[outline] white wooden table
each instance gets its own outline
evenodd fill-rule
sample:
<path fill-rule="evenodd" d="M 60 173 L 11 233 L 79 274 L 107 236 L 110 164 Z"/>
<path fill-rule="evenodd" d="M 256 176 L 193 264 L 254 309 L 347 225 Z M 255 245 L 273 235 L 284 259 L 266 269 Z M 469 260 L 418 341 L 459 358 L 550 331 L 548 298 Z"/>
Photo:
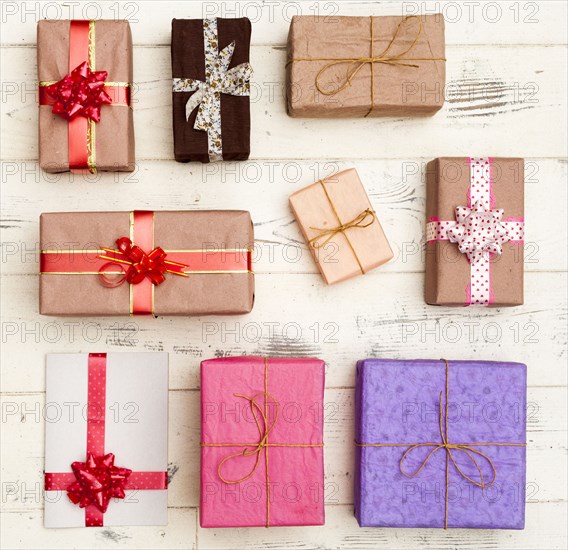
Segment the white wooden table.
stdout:
<path fill-rule="evenodd" d="M 567 485 L 566 480 L 566 272 L 567 201 L 566 128 L 566 2 L 511 2 L 259 2 L 9 2 L 2 3 L 2 188 L 2 480 L 1 548 L 403 548 L 566 548 Z M 403 358 L 478 358 L 527 362 L 529 371 L 527 526 L 523 532 L 360 529 L 353 516 L 353 392 L 355 360 L 368 356 Z M 180 209 L 240 208 L 252 211 L 257 239 L 257 300 L 253 313 L 244 317 L 133 319 L 123 318 L 59 319 L 38 316 L 38 217 L 42 211 L 85 210 Z M 42 525 L 44 358 L 46 353 L 161 349 L 170 353 L 170 474 L 169 523 L 167 527 L 45 530 Z M 220 530 L 198 528 L 199 466 L 199 362 L 207 357 L 245 353 L 289 356 L 312 355 L 327 360 L 326 450 L 327 518 L 326 527 Z M 286 35 L 291 15 L 319 10 L 319 14 L 376 15 L 442 11 L 446 17 L 448 96 L 444 109 L 431 119 L 294 120 L 286 116 L 283 97 Z M 525 156 L 527 224 L 525 306 L 508 309 L 448 309 L 425 306 L 422 296 L 424 269 L 422 251 L 425 199 L 424 165 L 438 155 Z M 129 175 L 101 174 L 88 181 L 78 176 L 43 174 L 37 165 L 36 23 L 39 18 L 96 18 L 129 17 L 134 35 L 137 171 Z M 252 160 L 244 163 L 180 164 L 173 162 L 171 116 L 170 19 L 203 16 L 247 16 L 253 21 Z M 383 268 L 334 288 L 323 285 L 286 202 L 289 193 L 345 166 L 357 166 L 397 257 Z"/>

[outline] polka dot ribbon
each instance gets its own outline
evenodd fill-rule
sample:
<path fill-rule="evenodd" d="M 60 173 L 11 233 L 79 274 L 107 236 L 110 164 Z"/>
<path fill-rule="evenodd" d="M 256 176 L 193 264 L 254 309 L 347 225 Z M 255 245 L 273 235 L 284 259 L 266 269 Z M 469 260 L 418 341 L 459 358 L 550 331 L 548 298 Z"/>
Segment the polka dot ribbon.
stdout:
<path fill-rule="evenodd" d="M 470 189 L 468 195 L 468 206 L 458 206 L 455 210 L 455 220 L 432 220 L 427 223 L 426 232 L 426 242 L 447 240 L 458 245 L 459 251 L 467 256 L 470 266 L 470 283 L 466 289 L 467 305 L 488 306 L 494 300 L 491 283 L 492 257 L 503 253 L 502 245 L 506 242 L 522 244 L 524 240 L 524 220 L 511 220 L 503 221 L 504 210 L 493 208 L 494 199 L 492 189 L 491 158 L 470 158 Z"/>
<path fill-rule="evenodd" d="M 167 490 L 167 472 L 134 472 L 130 469 L 114 465 L 115 457 L 113 453 L 105 453 L 106 370 L 106 354 L 89 353 L 88 364 L 87 442 L 86 449 L 87 458 L 85 462 L 74 461 L 70 466 L 71 472 L 53 473 L 45 473 L 45 491 L 66 491 L 71 502 L 85 509 L 85 527 L 104 526 L 104 515 L 112 498 L 125 499 L 127 490 Z"/>

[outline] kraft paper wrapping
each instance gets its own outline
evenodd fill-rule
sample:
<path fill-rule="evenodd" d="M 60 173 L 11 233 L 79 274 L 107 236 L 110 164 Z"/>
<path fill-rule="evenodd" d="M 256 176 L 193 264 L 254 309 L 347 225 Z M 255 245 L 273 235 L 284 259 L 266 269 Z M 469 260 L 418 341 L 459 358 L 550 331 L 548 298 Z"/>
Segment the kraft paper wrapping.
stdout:
<path fill-rule="evenodd" d="M 133 171 L 135 163 L 134 142 L 133 113 L 132 108 L 124 105 L 104 105 L 101 111 L 101 121 L 96 124 L 96 169 L 104 171 Z M 130 27 L 128 21 L 97 20 L 95 27 L 95 70 L 103 70 L 108 72 L 107 82 L 133 82 L 132 41 Z M 69 20 L 56 21 L 43 20 L 38 22 L 37 37 L 38 81 L 59 81 L 76 67 L 69 67 Z M 69 170 L 68 153 L 68 122 L 60 116 L 52 113 L 52 105 L 39 105 L 39 156 L 41 168 L 48 172 L 64 172 Z"/>
<path fill-rule="evenodd" d="M 459 252 L 457 245 L 446 240 L 427 243 L 426 250 L 425 301 L 430 305 L 464 306 L 466 302 L 466 289 L 470 282 L 470 266 L 466 255 Z M 427 166 L 427 186 L 426 221 L 436 216 L 440 220 L 455 220 L 455 210 L 457 206 L 467 205 L 470 186 L 470 169 L 467 157 L 442 157 L 429 162 Z M 491 285 L 494 296 L 491 306 L 511 306 L 523 304 L 524 252 L 522 245 L 505 242 L 503 246 L 503 253 L 494 257 L 491 263 Z M 504 218 L 524 218 L 524 160 L 520 158 L 492 158 L 492 191 L 495 201 L 495 208 L 504 209 Z"/>
<path fill-rule="evenodd" d="M 308 242 L 322 232 L 317 229 L 328 229 L 338 226 L 339 222 L 333 208 L 334 206 L 342 225 L 353 219 L 366 209 L 373 209 L 356 170 L 352 168 L 322 180 L 333 204 L 331 205 L 320 182 L 315 183 L 291 195 L 289 201 L 298 223 L 321 273 L 327 284 L 333 284 L 361 274 L 362 272 L 354 253 L 349 244 L 349 240 L 365 272 L 380 266 L 392 259 L 393 253 L 377 217 L 370 226 L 364 228 L 354 227 L 334 235 L 326 245 L 316 249 Z"/>
<path fill-rule="evenodd" d="M 249 272 L 237 273 L 191 273 L 189 278 L 168 274 L 164 283 L 154 287 L 154 315 L 202 315 L 243 314 L 251 311 L 254 300 L 254 274 Z M 252 248 L 254 241 L 253 228 L 249 212 L 243 211 L 172 211 L 154 212 L 154 245 L 162 247 L 166 252 L 170 250 L 238 248 Z M 64 275 L 42 274 L 40 278 L 40 314 L 61 316 L 66 315 L 87 316 L 128 315 L 130 310 L 129 286 L 127 282 L 116 288 L 107 288 L 101 284 L 98 275 L 76 274 Z M 51 249 L 68 250 L 71 245 L 75 250 L 92 249 L 97 247 L 116 248 L 115 239 L 129 235 L 130 212 L 74 212 L 70 213 L 43 213 L 40 220 L 40 245 L 42 250 Z"/>
<path fill-rule="evenodd" d="M 171 46 L 172 74 L 173 78 L 189 78 L 206 81 L 203 24 L 203 19 L 172 19 L 172 41 Z M 221 93 L 221 121 L 223 160 L 248 160 L 250 153 L 250 103 L 249 96 L 237 96 Z M 195 108 L 187 121 L 185 107 L 187 102 L 194 92 L 173 92 L 173 123 L 175 160 L 179 162 L 199 161 L 205 163 L 209 161 L 207 132 L 194 129 L 197 112 Z M 251 24 L 248 18 L 217 18 L 217 24 L 219 40 L 218 48 L 219 52 L 234 41 L 235 47 L 229 69 L 249 60 L 249 55 L 251 32 Z"/>
<path fill-rule="evenodd" d="M 201 474 L 200 524 L 203 528 L 235 527 L 255 527 L 323 525 L 325 521 L 324 498 L 324 482 L 323 411 L 325 376 L 325 362 L 315 358 L 226 357 L 202 361 L 201 366 Z M 246 398 L 256 397 L 255 402 L 263 408 L 266 391 L 267 395 L 267 418 L 269 425 L 274 424 L 267 436 L 268 447 L 261 449 L 258 458 L 258 467 L 254 468 L 257 455 L 239 456 L 226 461 L 219 471 L 219 465 L 227 456 L 247 450 L 251 453 L 262 438 Z M 219 472 L 228 480 L 235 481 L 251 473 L 250 477 L 239 483 L 227 483 L 220 479 Z M 256 415 L 260 418 L 260 432 L 265 433 L 262 416 L 255 410 Z M 238 445 L 214 446 L 228 443 Z M 238 443 L 251 444 L 244 447 Z"/>
<path fill-rule="evenodd" d="M 439 426 L 439 406 L 440 392 L 445 395 L 445 373 L 444 360 L 407 360 L 367 359 L 357 362 L 356 397 L 356 439 L 358 443 L 403 444 L 399 446 L 356 447 L 355 514 L 361 527 L 444 528 L 446 491 L 445 475 L 447 458 L 444 448 L 436 451 L 418 474 L 412 479 L 401 474 L 400 467 L 401 456 L 413 444 L 441 441 Z M 447 528 L 523 529 L 525 520 L 526 452 L 526 365 L 519 363 L 481 361 L 449 361 L 448 369 L 448 420 L 447 439 L 450 444 L 474 443 L 472 448 L 487 454 L 496 470 L 495 484 L 483 490 L 460 475 L 450 460 L 448 467 L 448 488 Z M 412 451 L 404 462 L 404 470 L 410 473 L 415 471 L 434 447 L 426 446 Z M 468 476 L 479 482 L 479 473 L 464 452 L 452 448 L 452 456 Z M 476 459 L 487 483 L 492 476 L 490 464 L 472 451 L 467 451 Z M 498 442 L 502 445 L 475 446 L 475 442 Z"/>
<path fill-rule="evenodd" d="M 311 16 L 296 16 L 292 19 L 288 39 L 287 93 L 287 107 L 289 116 L 318 118 L 333 117 L 394 116 L 419 116 L 434 115 L 444 104 L 445 60 L 409 61 L 403 63 L 418 64 L 418 68 L 374 63 L 374 103 L 371 112 L 371 64 L 367 63 L 358 72 L 348 87 L 333 95 L 322 95 L 315 86 L 315 80 L 318 73 L 329 61 L 290 61 L 299 58 L 336 58 L 359 59 L 371 56 L 371 18 L 342 16 L 325 17 Z M 404 57 L 411 58 L 445 58 L 444 18 L 441 14 L 422 16 L 423 30 L 414 48 Z M 393 38 L 402 16 L 373 17 L 373 55 L 378 56 L 385 50 Z M 419 21 L 413 18 L 404 22 L 389 54 L 399 54 L 411 46 L 419 28 Z M 322 89 L 327 92 L 337 89 L 345 80 L 347 71 L 354 68 L 356 64 L 341 63 L 328 70 L 321 78 Z"/>

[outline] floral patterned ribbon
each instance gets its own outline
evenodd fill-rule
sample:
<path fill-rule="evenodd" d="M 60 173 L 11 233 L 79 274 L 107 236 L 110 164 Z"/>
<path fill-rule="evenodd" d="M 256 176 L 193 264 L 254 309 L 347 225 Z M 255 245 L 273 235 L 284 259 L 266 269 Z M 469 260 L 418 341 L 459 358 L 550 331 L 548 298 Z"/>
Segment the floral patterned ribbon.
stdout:
<path fill-rule="evenodd" d="M 133 472 L 128 469 L 114 466 L 114 455 L 110 453 L 105 454 L 106 369 L 107 365 L 107 353 L 91 353 L 88 358 L 87 417 L 87 435 L 86 448 L 87 460 L 83 462 L 73 462 L 71 466 L 72 472 L 44 473 L 45 491 L 67 491 L 70 501 L 85 509 L 85 525 L 89 527 L 104 526 L 104 512 L 105 514 L 111 498 L 125 498 L 125 490 L 166 490 L 168 483 L 167 472 Z"/>
<path fill-rule="evenodd" d="M 186 117 L 188 121 L 192 112 L 198 107 L 197 116 L 194 125 L 194 129 L 207 132 L 209 161 L 213 162 L 223 160 L 221 108 L 221 93 L 236 96 L 250 96 L 250 79 L 253 73 L 252 67 L 248 62 L 240 64 L 230 69 L 229 68 L 235 48 L 234 41 L 220 51 L 216 18 L 203 19 L 203 25 L 206 80 L 202 81 L 190 78 L 173 78 L 173 92 L 195 92 L 189 98 L 186 104 Z"/>
<path fill-rule="evenodd" d="M 494 300 L 491 282 L 492 257 L 503 253 L 502 245 L 506 242 L 521 245 L 524 241 L 524 219 L 502 221 L 504 209 L 493 209 L 494 201 L 492 190 L 492 158 L 468 158 L 470 170 L 470 189 L 468 195 L 468 206 L 458 206 L 455 211 L 456 220 L 447 220 L 441 221 L 436 218 L 429 220 L 426 227 L 426 242 L 446 240 L 458 244 L 459 251 L 467 256 L 470 266 L 470 282 L 466 290 L 466 305 L 489 306 Z"/>

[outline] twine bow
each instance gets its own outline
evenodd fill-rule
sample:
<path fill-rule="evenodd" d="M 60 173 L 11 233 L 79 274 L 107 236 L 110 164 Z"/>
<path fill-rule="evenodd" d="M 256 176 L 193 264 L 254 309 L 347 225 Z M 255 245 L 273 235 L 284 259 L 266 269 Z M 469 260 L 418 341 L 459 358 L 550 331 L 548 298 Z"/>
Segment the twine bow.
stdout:
<path fill-rule="evenodd" d="M 165 274 L 170 273 L 181 276 L 189 276 L 184 270 L 190 266 L 166 260 L 167 255 L 161 247 L 156 247 L 148 254 L 126 237 L 121 237 L 116 242 L 118 250 L 103 248 L 104 254 L 100 254 L 98 258 L 109 260 L 109 262 L 100 268 L 99 273 L 104 286 L 115 287 L 126 281 L 131 284 L 139 284 L 147 277 L 152 284 L 157 286 L 163 283 L 166 278 Z M 125 275 L 115 280 L 109 280 L 105 273 L 108 267 L 117 263 Z M 123 265 L 130 266 L 125 270 Z"/>
<path fill-rule="evenodd" d="M 406 57 L 415 47 L 423 32 L 423 24 L 421 16 L 405 16 L 399 23 L 394 34 L 387 47 L 377 56 L 374 52 L 374 17 L 370 15 L 370 55 L 357 58 L 306 57 L 294 58 L 287 62 L 289 63 L 300 61 L 330 61 L 318 71 L 315 80 L 315 87 L 322 95 L 333 96 L 348 87 L 361 69 L 368 64 L 371 66 L 371 108 L 365 116 L 370 114 L 374 108 L 375 83 L 374 64 L 419 68 L 418 64 L 408 62 L 429 61 L 446 61 L 444 57 L 432 57 L 418 58 Z M 392 53 L 391 50 L 394 46 L 403 25 L 413 19 L 418 20 L 419 26 L 412 42 L 409 47 L 398 53 Z M 343 83 L 332 89 L 321 84 L 321 79 L 325 73 L 335 66 L 344 64 L 348 64 Z"/>
<path fill-rule="evenodd" d="M 79 115 L 97 122 L 100 122 L 100 113 L 102 105 L 112 103 L 112 99 L 105 90 L 105 81 L 108 75 L 107 71 L 91 71 L 86 61 L 78 66 L 69 74 L 59 81 L 46 87 L 46 91 L 54 100 L 52 111 L 67 120 L 72 120 Z"/>
<path fill-rule="evenodd" d="M 365 209 L 353 219 L 345 223 L 328 229 L 324 228 L 311 227 L 309 228 L 319 232 L 319 234 L 309 240 L 309 244 L 316 249 L 321 248 L 331 241 L 337 234 L 342 233 L 351 228 L 365 228 L 373 224 L 375 220 L 375 213 L 370 209 Z M 320 242 L 324 237 L 324 240 Z"/>
<path fill-rule="evenodd" d="M 449 362 L 445 359 L 441 359 L 445 364 L 445 392 L 441 391 L 439 397 L 439 422 L 440 442 L 426 442 L 410 444 L 404 443 L 354 443 L 359 447 L 407 447 L 399 461 L 399 469 L 402 475 L 408 478 L 415 478 L 424 469 L 434 454 L 440 450 L 444 450 L 446 455 L 445 476 L 445 506 L 444 529 L 448 529 L 449 489 L 449 465 L 451 461 L 460 476 L 483 490 L 493 485 L 497 476 L 497 469 L 489 456 L 475 447 L 483 447 L 501 446 L 510 447 L 526 447 L 526 443 L 492 442 L 451 443 L 448 434 L 449 400 Z M 431 450 L 417 468 L 412 472 L 408 472 L 404 467 L 405 460 L 418 449 L 428 446 Z M 465 473 L 455 459 L 454 452 L 458 452 L 467 458 L 474 467 L 479 475 L 478 480 Z M 475 455 L 482 458 L 491 468 L 492 475 L 490 481 L 486 482 L 482 469 Z"/>
<path fill-rule="evenodd" d="M 121 468 L 114 466 L 115 454 L 109 453 L 101 457 L 96 457 L 89 453 L 86 462 L 73 462 L 71 466 L 77 481 L 71 484 L 67 489 L 67 493 L 70 500 L 81 508 L 94 504 L 102 513 L 106 513 L 110 499 L 115 498 L 124 499 L 126 482 L 132 471 L 126 468 Z"/>

